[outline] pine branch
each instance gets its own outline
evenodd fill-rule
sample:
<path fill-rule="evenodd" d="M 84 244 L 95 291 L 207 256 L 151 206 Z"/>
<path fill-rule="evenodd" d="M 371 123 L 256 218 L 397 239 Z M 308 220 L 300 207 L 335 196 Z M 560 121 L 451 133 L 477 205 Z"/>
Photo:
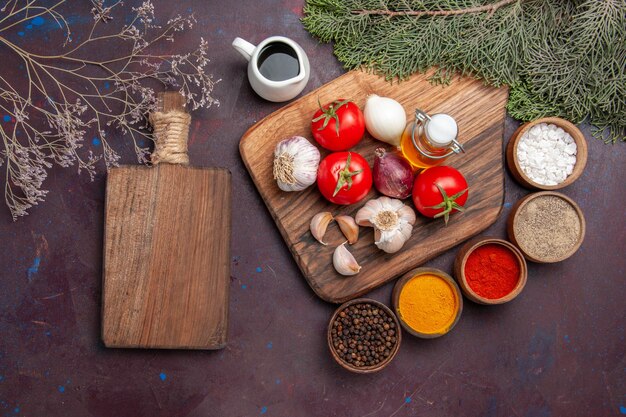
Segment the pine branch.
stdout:
<path fill-rule="evenodd" d="M 334 53 L 347 69 L 364 67 L 392 79 L 403 79 L 416 72 L 425 72 L 433 67 L 439 68 L 431 80 L 446 82 L 455 74 L 475 76 L 494 86 L 510 85 L 508 110 L 512 116 L 521 120 L 530 120 L 544 116 L 560 116 L 577 123 L 587 120 L 599 129 L 595 132 L 607 142 L 626 141 L 626 0 L 501 0 L 494 2 L 477 0 L 307 0 L 303 22 L 307 30 L 324 42 L 334 41 Z"/>

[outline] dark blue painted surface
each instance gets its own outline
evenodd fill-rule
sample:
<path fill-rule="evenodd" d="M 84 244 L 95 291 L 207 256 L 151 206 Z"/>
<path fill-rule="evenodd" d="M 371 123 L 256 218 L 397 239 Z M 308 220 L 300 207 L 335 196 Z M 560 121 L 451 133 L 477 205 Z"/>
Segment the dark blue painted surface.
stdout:
<path fill-rule="evenodd" d="M 195 14 L 199 23 L 183 34 L 177 45 L 195 44 L 202 35 L 210 42 L 211 73 L 222 80 L 214 90 L 221 106 L 193 114 L 190 150 L 193 165 L 228 167 L 233 173 L 233 253 L 229 341 L 227 348 L 217 352 L 149 351 L 105 349 L 100 340 L 100 314 L 103 208 L 105 174 L 102 165 L 94 183 L 70 169 L 53 168 L 44 188 L 52 190 L 45 203 L 32 210 L 30 215 L 13 224 L 5 207 L 0 204 L 0 415 L 5 416 L 271 416 L 555 416 L 613 416 L 626 414 L 624 355 L 626 208 L 623 167 L 626 161 L 625 145 L 607 146 L 591 138 L 588 127 L 582 127 L 589 141 L 589 163 L 582 178 L 562 192 L 576 200 L 587 216 L 587 237 L 577 255 L 554 266 L 530 264 L 528 283 L 523 294 L 510 304 L 490 308 L 466 302 L 462 318 L 451 334 L 436 340 L 419 340 L 406 335 L 396 360 L 382 373 L 366 376 L 350 375 L 334 363 L 326 349 L 325 328 L 334 306 L 321 302 L 307 286 L 238 156 L 238 140 L 252 124 L 282 106 L 258 99 L 247 83 L 243 58 L 229 46 L 236 35 L 255 43 L 272 34 L 288 35 L 301 44 L 309 55 L 313 72 L 305 93 L 344 73 L 328 45 L 321 45 L 307 34 L 300 23 L 302 0 L 216 2 L 196 1 L 154 2 L 158 18 L 164 20 L 186 10 Z M 22 42 L 41 42 L 56 33 L 55 22 L 33 19 L 15 30 Z M 505 220 L 513 203 L 528 192 L 515 184 L 507 174 L 505 203 L 502 216 L 485 234 L 505 236 Z M 69 11 L 75 39 L 84 34 L 88 20 L 88 4 Z M 456 248 L 427 264 L 450 272 Z M 389 304 L 392 283 L 370 293 L 372 297 Z M 122 162 L 134 163 L 132 146 L 123 147 Z M 505 140 L 512 134 L 518 123 L 508 119 Z M 96 132 L 90 132 L 88 146 L 100 146 Z M 138 1 L 127 1 L 126 7 L 137 5 Z M 16 80 L 24 73 L 16 68 Z"/>

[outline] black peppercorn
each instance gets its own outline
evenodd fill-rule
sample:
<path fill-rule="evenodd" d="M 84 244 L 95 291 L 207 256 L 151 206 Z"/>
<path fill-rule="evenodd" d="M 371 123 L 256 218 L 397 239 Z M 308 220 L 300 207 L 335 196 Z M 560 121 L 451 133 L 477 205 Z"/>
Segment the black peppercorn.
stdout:
<path fill-rule="evenodd" d="M 378 365 L 389 358 L 397 342 L 394 329 L 395 328 L 394 319 L 384 310 L 376 308 L 369 303 L 363 303 L 349 306 L 338 314 L 331 327 L 331 344 L 340 359 L 355 367 L 369 367 Z"/>

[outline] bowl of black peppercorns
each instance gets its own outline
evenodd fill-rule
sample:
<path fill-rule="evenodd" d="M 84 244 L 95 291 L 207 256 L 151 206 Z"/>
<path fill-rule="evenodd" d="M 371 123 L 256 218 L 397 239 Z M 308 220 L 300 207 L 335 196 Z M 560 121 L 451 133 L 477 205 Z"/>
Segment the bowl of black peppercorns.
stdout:
<path fill-rule="evenodd" d="M 401 340 L 401 331 L 399 321 L 391 309 L 379 302 L 371 299 L 362 298 L 343 303 L 335 312 L 329 322 L 327 340 L 332 355 L 336 362 L 344 368 L 355 373 L 371 373 L 379 371 L 389 364 L 398 352 Z"/>

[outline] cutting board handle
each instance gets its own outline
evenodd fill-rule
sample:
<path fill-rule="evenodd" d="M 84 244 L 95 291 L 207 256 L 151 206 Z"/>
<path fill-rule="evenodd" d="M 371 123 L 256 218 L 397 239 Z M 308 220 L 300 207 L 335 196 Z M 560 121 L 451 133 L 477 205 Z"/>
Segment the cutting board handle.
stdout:
<path fill-rule="evenodd" d="M 151 158 L 152 165 L 157 165 L 163 163 L 189 165 L 188 148 L 188 136 L 191 117 L 185 110 L 185 98 L 178 92 L 171 92 L 159 92 L 157 99 L 157 111 L 150 114 L 149 119 L 154 129 L 155 145 Z"/>
<path fill-rule="evenodd" d="M 185 101 L 183 96 L 179 92 L 175 91 L 167 91 L 165 92 L 159 92 L 157 96 L 157 111 L 166 113 L 172 111 L 178 111 L 185 112 Z"/>

